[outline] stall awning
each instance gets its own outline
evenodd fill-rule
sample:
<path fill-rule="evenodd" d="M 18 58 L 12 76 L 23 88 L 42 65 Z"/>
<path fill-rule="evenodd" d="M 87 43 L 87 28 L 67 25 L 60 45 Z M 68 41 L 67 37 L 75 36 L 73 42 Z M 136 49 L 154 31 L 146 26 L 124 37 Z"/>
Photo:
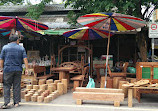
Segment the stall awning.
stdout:
<path fill-rule="evenodd" d="M 73 29 L 47 29 L 49 30 L 45 30 L 37 31 L 37 32 L 43 35 L 61 35 L 65 32 L 72 30 Z"/>

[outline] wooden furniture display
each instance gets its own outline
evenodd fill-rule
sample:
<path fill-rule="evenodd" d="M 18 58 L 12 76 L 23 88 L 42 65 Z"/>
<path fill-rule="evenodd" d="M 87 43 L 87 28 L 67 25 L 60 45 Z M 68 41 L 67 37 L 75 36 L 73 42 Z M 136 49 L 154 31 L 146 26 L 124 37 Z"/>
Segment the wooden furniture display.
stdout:
<path fill-rule="evenodd" d="M 146 79 L 147 79 L 152 83 L 158 83 L 158 62 L 137 62 L 136 65 L 136 76 L 137 80 Z"/>
<path fill-rule="evenodd" d="M 25 84 L 31 84 L 29 83 L 35 84 L 36 83 L 38 79 L 46 79 L 51 77 L 55 75 L 49 73 L 48 75 L 46 72 L 46 66 L 34 66 L 33 69 L 28 69 L 29 74 L 28 75 L 22 74 L 22 82 Z"/>
<path fill-rule="evenodd" d="M 105 65 L 103 64 L 94 64 L 94 68 L 96 69 L 97 78 L 97 82 L 100 82 L 101 75 L 100 74 L 100 69 L 104 69 L 104 73 L 105 71 Z"/>
<path fill-rule="evenodd" d="M 44 66 L 36 66 L 33 68 L 34 72 L 34 78 L 37 79 L 45 79 L 49 78 L 53 76 L 52 74 L 46 74 L 46 67 Z M 41 75 L 39 74 L 44 73 Z"/>
<path fill-rule="evenodd" d="M 76 99 L 76 104 L 81 105 L 83 100 L 92 100 L 107 101 L 114 101 L 114 105 L 115 107 L 119 107 L 120 106 L 120 102 L 124 101 L 124 94 L 122 90 L 120 89 L 116 89 L 100 88 L 89 88 L 77 87 L 75 90 L 75 92 L 73 92 L 73 98 Z"/>
<path fill-rule="evenodd" d="M 68 80 L 68 84 L 69 82 L 69 71 L 71 71 L 77 68 L 75 67 L 54 67 L 56 68 L 52 68 L 52 70 L 60 72 L 59 73 L 59 80 L 66 79 Z"/>
<path fill-rule="evenodd" d="M 82 73 L 82 75 L 77 75 L 71 78 L 71 79 L 73 82 L 73 89 L 74 91 L 76 87 L 82 87 L 84 80 L 84 79 L 86 75 L 87 73 L 88 75 L 89 69 L 88 65 L 87 67 L 85 67 Z"/>
<path fill-rule="evenodd" d="M 69 62 L 65 62 L 61 64 L 60 63 L 60 67 L 75 67 L 75 70 L 72 70 L 68 72 L 70 73 L 76 73 L 81 74 L 82 73 L 81 66 L 82 68 L 81 63 Z"/>
<path fill-rule="evenodd" d="M 84 55 L 84 61 L 85 63 L 83 64 L 87 64 L 89 63 L 88 61 L 90 57 L 90 71 L 91 73 L 89 74 L 92 74 L 93 68 L 93 62 L 92 58 L 93 60 L 92 56 L 93 52 L 92 54 L 92 47 L 89 48 L 88 46 L 84 45 L 67 45 L 60 48 L 59 46 L 58 51 L 58 61 L 57 65 L 59 68 L 60 64 L 62 64 L 64 62 L 69 61 L 67 62 L 71 62 L 76 60 L 71 60 L 72 58 L 76 58 L 78 62 L 79 58 L 81 58 L 81 55 Z M 85 50 L 85 51 L 80 53 L 77 51 L 81 48 Z M 76 54 L 70 54 L 71 51 L 76 51 Z M 69 54 L 65 55 L 64 55 L 64 51 L 65 51 Z M 71 50 L 72 49 L 74 50 Z"/>
<path fill-rule="evenodd" d="M 42 80 L 42 81 L 43 82 L 39 82 L 43 84 L 33 85 L 28 85 L 25 87 L 27 88 L 21 91 L 22 99 L 25 99 L 25 101 L 41 102 L 39 103 L 43 102 L 47 103 L 51 101 L 59 96 L 63 94 L 66 94 L 67 92 L 67 79 L 58 80 L 58 83 L 56 79 L 54 82 L 55 83 L 51 83 L 54 81 L 52 79 L 48 79 L 47 81 L 43 79 Z M 41 79 L 39 80 L 40 81 L 41 81 Z"/>
<path fill-rule="evenodd" d="M 109 66 L 108 67 L 108 72 L 110 77 L 126 77 L 126 72 L 111 72 L 111 70 Z"/>
<path fill-rule="evenodd" d="M 142 90 L 151 91 L 149 92 L 156 91 L 154 92 L 158 91 L 158 87 L 144 87 L 140 86 L 142 87 L 130 87 L 128 90 L 128 107 L 132 107 L 133 105 L 133 93 L 134 91 L 132 90 L 137 89 Z M 140 94 L 140 93 L 139 92 L 139 94 Z"/>
<path fill-rule="evenodd" d="M 93 60 L 93 66 L 96 64 L 105 64 L 106 62 L 106 60 Z M 111 69 L 114 65 L 113 62 L 113 60 L 110 60 L 109 58 L 108 63 Z M 103 73 L 103 72 L 102 71 L 102 73 Z"/>
<path fill-rule="evenodd" d="M 137 80 L 144 79 L 146 79 L 150 81 L 150 83 L 158 83 L 158 62 L 137 62 L 136 65 L 136 76 Z M 152 89 L 138 89 L 137 92 L 137 98 L 140 103 L 141 94 L 144 93 L 158 93 L 158 91 L 156 91 Z"/>
<path fill-rule="evenodd" d="M 51 56 L 51 63 L 50 70 L 50 74 L 57 73 L 59 73 L 53 70 L 52 69 L 52 68 L 56 67 L 55 55 Z"/>
<path fill-rule="evenodd" d="M 109 77 L 107 77 L 106 82 L 106 88 L 113 88 L 113 79 Z M 105 88 L 105 76 L 103 76 L 101 77 L 100 88 Z"/>
<path fill-rule="evenodd" d="M 125 62 L 123 66 L 122 72 L 112 72 L 109 65 L 108 66 L 108 75 L 111 77 L 126 77 L 126 75 L 136 75 L 133 73 L 127 73 L 127 68 L 129 63 L 127 62 Z M 95 64 L 94 66 L 96 70 L 97 76 L 97 82 L 100 81 L 101 76 L 100 75 L 100 69 L 104 69 L 104 71 L 106 67 L 105 64 Z"/>

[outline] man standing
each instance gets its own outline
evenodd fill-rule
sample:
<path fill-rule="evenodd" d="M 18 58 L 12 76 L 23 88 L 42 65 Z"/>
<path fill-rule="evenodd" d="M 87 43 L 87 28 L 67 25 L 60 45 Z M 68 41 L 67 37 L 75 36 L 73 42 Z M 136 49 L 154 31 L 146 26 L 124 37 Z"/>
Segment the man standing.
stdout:
<path fill-rule="evenodd" d="M 19 106 L 19 102 L 21 101 L 21 80 L 22 70 L 22 65 L 23 61 L 24 61 L 26 69 L 26 75 L 28 72 L 28 63 L 27 56 L 25 50 L 22 46 L 19 45 L 19 39 L 18 35 L 14 35 L 16 34 L 9 36 L 10 43 L 6 44 L 8 45 L 3 46 L 0 57 L 0 68 L 1 72 L 3 69 L 3 80 L 4 98 L 4 105 L 1 106 L 2 109 L 6 109 L 10 107 L 9 102 L 10 104 L 10 91 L 12 84 L 13 86 L 13 104 L 15 107 Z"/>

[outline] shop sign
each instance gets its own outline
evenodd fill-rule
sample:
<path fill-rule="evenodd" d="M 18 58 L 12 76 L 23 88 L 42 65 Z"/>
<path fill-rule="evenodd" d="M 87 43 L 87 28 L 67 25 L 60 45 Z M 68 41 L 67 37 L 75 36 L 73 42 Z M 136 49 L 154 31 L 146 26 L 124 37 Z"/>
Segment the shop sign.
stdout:
<path fill-rule="evenodd" d="M 149 25 L 149 38 L 158 38 L 158 23 L 152 23 L 150 24 Z"/>

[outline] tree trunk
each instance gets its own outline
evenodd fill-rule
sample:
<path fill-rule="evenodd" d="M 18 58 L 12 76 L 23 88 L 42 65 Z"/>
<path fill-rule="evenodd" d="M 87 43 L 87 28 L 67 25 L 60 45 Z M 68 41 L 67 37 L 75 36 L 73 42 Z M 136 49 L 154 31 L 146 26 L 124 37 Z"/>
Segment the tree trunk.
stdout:
<path fill-rule="evenodd" d="M 143 30 L 137 34 L 137 42 L 140 53 L 141 58 L 142 62 L 147 62 L 147 47 L 146 38 L 146 34 L 145 30 L 141 29 Z"/>

